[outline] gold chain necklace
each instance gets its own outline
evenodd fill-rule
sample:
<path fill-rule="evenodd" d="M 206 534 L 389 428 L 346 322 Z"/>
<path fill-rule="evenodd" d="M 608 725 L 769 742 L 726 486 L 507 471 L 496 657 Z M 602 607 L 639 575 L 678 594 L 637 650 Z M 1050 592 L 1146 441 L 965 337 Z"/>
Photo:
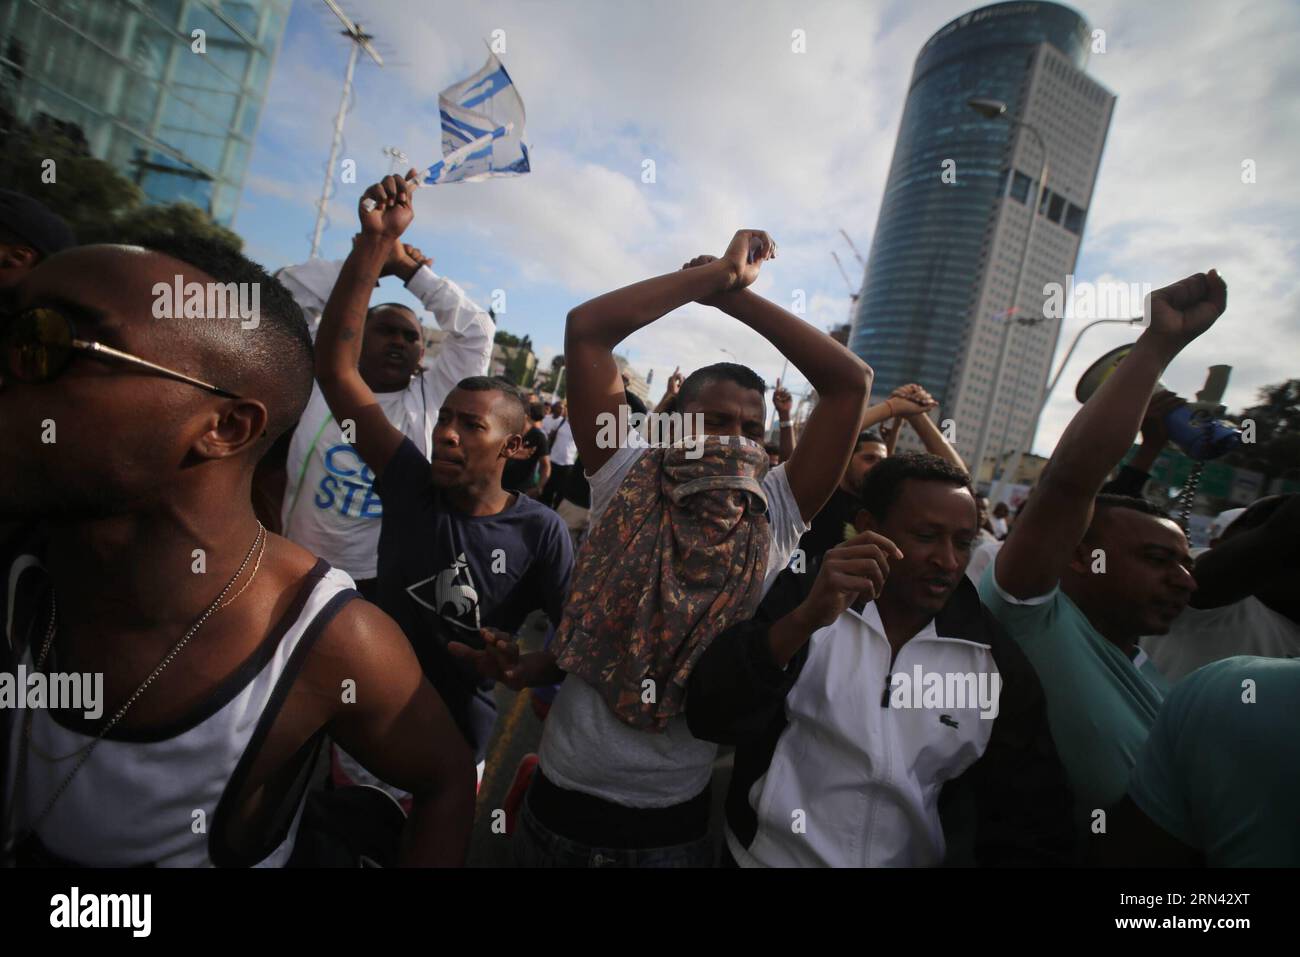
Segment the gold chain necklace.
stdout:
<path fill-rule="evenodd" d="M 29 747 L 48 761 L 61 761 L 80 755 L 79 760 L 22 836 L 24 840 L 36 830 L 105 736 L 122 718 L 136 701 L 188 643 L 213 613 L 234 601 L 248 586 L 256 575 L 268 535 L 259 520 L 257 536 L 236 573 L 218 596 L 94 738 L 84 746 L 62 757 L 47 756 L 31 741 L 32 713 L 28 708 L 23 718 L 23 732 L 19 751 L 8 833 L 13 834 L 13 823 L 24 781 Z M 56 631 L 57 611 L 55 596 L 51 590 L 51 609 L 49 626 L 39 655 L 34 664 L 35 672 L 41 670 L 51 648 Z M 243 574 L 259 545 L 261 549 L 252 575 L 236 595 L 222 605 L 226 595 Z M 6 848 L 6 856 L 21 842 L 15 837 Z"/>

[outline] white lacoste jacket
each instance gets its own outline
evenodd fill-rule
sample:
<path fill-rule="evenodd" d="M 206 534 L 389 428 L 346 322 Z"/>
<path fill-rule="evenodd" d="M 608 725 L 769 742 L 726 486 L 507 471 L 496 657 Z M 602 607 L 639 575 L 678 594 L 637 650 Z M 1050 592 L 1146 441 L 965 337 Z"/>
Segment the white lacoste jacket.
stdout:
<path fill-rule="evenodd" d="M 728 846 L 740 866 L 937 866 L 944 860 L 945 844 L 937 806 L 942 784 L 963 773 L 985 752 L 992 734 L 994 717 L 984 718 L 979 697 L 979 681 L 995 702 L 1001 679 L 989 645 L 938 635 L 933 621 L 903 646 L 891 668 L 891 649 L 874 601 L 858 613 L 850 609 L 810 638 L 808 661 L 786 699 L 787 725 L 779 739 L 766 773 L 750 788 L 749 801 L 757 813 L 757 833 L 747 850 L 728 829 Z M 931 681 L 928 702 L 913 680 L 918 664 L 923 674 L 943 677 L 941 695 Z M 900 702 L 922 707 L 896 707 Z"/>

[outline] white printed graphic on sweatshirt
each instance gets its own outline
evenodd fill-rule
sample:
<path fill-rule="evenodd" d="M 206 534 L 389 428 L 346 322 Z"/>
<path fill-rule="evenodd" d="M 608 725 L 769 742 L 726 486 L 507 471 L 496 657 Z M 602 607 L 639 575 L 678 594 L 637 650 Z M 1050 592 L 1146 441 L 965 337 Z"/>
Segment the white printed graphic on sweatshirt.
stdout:
<path fill-rule="evenodd" d="M 462 551 L 450 567 L 429 578 L 408 586 L 407 591 L 415 601 L 439 614 L 444 620 L 453 626 L 468 631 L 477 631 L 479 624 L 479 596 L 465 555 Z"/>

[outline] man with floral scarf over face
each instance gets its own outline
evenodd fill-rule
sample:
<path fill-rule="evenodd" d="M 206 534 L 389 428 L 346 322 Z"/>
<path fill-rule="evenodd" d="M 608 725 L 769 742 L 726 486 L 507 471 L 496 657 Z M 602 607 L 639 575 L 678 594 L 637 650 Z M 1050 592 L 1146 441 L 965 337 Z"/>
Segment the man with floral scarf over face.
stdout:
<path fill-rule="evenodd" d="M 750 616 L 836 484 L 851 454 L 870 389 L 872 370 L 834 339 L 748 290 L 777 247 L 762 230 L 740 230 L 721 257 L 699 256 L 675 271 L 596 297 L 568 314 L 565 345 L 570 422 L 591 486 L 591 532 L 578 557 L 569 603 L 551 649 L 525 656 L 488 634 L 486 652 L 458 649 L 488 674 L 516 688 L 564 681 L 546 722 L 538 769 L 523 804 L 513 838 L 516 862 L 524 866 L 710 866 L 715 856 L 708 830 L 711 774 L 717 747 L 690 735 L 684 715 L 685 690 L 692 667 L 716 633 Z M 652 443 L 637 430 L 610 440 L 625 394 L 612 351 L 626 336 L 692 301 L 718 308 L 767 338 L 808 380 L 820 397 L 790 461 L 771 469 L 763 445 L 766 385 L 751 369 L 726 362 L 698 369 L 683 382 L 675 407 L 685 425 L 684 434 Z"/>

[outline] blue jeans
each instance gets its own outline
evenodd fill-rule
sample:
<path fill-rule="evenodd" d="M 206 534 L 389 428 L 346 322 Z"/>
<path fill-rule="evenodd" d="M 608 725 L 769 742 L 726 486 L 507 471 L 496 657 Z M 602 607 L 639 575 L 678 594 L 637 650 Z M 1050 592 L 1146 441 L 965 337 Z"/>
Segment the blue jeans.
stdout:
<path fill-rule="evenodd" d="M 714 851 L 712 839 L 708 836 L 688 843 L 663 847 L 639 849 L 589 847 L 567 839 L 543 826 L 532 813 L 526 798 L 521 804 L 515 830 L 511 838 L 514 860 L 517 867 L 544 868 L 627 867 L 632 868 L 709 868 L 714 866 Z"/>

